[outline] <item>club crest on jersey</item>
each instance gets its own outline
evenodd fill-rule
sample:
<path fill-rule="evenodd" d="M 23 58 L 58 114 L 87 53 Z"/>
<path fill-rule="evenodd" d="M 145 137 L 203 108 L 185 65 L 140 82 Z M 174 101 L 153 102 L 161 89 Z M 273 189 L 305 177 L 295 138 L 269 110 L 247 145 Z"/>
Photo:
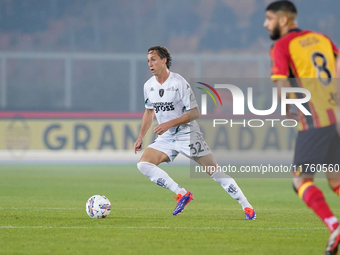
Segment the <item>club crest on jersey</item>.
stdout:
<path fill-rule="evenodd" d="M 164 93 L 164 89 L 159 89 L 159 93 L 160 97 L 163 97 Z"/>

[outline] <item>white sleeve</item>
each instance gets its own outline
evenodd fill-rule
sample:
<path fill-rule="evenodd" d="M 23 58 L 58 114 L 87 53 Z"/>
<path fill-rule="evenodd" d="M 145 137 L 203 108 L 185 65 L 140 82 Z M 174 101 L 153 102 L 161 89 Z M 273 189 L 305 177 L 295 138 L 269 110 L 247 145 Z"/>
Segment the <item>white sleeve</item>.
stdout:
<path fill-rule="evenodd" d="M 195 97 L 195 96 L 188 82 L 183 78 L 182 78 L 180 83 L 179 90 L 182 100 L 183 103 L 187 111 L 188 111 L 191 109 L 198 107 Z"/>
<path fill-rule="evenodd" d="M 149 109 L 153 109 L 153 106 L 149 99 L 149 92 L 150 90 L 149 85 L 148 87 L 145 83 L 144 88 L 144 96 L 145 108 Z"/>

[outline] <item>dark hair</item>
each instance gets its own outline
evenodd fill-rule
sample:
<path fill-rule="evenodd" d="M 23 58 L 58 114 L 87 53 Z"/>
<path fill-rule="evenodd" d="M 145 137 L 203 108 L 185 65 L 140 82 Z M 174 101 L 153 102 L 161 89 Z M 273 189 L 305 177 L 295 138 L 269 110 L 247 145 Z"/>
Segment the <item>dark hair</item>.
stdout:
<path fill-rule="evenodd" d="M 148 54 L 151 51 L 157 51 L 158 54 L 161 59 L 166 58 L 167 58 L 167 60 L 166 65 L 169 70 L 170 68 L 172 59 L 170 55 L 170 53 L 166 47 L 162 46 L 154 46 L 148 49 Z"/>
<path fill-rule="evenodd" d="M 271 11 L 276 12 L 281 11 L 291 13 L 296 15 L 297 14 L 297 10 L 294 4 L 290 1 L 284 0 L 280 0 L 282 1 L 277 1 L 273 2 L 267 6 L 266 11 Z"/>

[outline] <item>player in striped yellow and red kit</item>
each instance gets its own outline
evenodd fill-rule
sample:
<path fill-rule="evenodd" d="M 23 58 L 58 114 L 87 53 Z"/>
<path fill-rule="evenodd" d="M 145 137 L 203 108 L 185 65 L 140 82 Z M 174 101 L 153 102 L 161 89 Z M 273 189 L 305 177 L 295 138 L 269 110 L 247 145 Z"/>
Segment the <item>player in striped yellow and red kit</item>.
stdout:
<path fill-rule="evenodd" d="M 298 87 L 307 89 L 311 94 L 311 99 L 303 105 L 312 115 L 304 115 L 300 110 L 298 115 L 289 109 L 286 116 L 299 120 L 299 131 L 296 143 L 294 157 L 294 164 L 298 169 L 294 174 L 293 185 L 299 196 L 320 218 L 328 228 L 331 233 L 327 245 L 325 254 L 337 254 L 340 238 L 340 226 L 338 220 L 331 211 L 321 191 L 313 182 L 315 169 L 310 166 L 323 166 L 327 171 L 326 176 L 330 186 L 339 197 L 340 193 L 340 173 L 330 172 L 330 168 L 340 168 L 340 137 L 336 131 L 337 115 L 337 100 L 335 74 L 335 64 L 338 50 L 331 40 L 323 34 L 312 31 L 299 29 L 296 22 L 297 12 L 295 5 L 289 1 L 276 1 L 267 6 L 264 26 L 269 32 L 270 38 L 276 41 L 270 51 L 272 62 L 272 79 L 280 90 L 284 87 Z M 289 97 L 304 98 L 302 93 L 292 93 Z"/>

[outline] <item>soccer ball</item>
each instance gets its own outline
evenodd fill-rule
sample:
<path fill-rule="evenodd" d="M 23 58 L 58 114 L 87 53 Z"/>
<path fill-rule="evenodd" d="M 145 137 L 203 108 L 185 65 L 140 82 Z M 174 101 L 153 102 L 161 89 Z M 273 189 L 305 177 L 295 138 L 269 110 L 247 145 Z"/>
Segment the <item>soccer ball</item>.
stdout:
<path fill-rule="evenodd" d="M 111 208 L 111 204 L 110 202 L 105 196 L 101 195 L 94 195 L 87 200 L 86 205 L 86 211 L 90 218 L 105 218 L 110 214 Z"/>

